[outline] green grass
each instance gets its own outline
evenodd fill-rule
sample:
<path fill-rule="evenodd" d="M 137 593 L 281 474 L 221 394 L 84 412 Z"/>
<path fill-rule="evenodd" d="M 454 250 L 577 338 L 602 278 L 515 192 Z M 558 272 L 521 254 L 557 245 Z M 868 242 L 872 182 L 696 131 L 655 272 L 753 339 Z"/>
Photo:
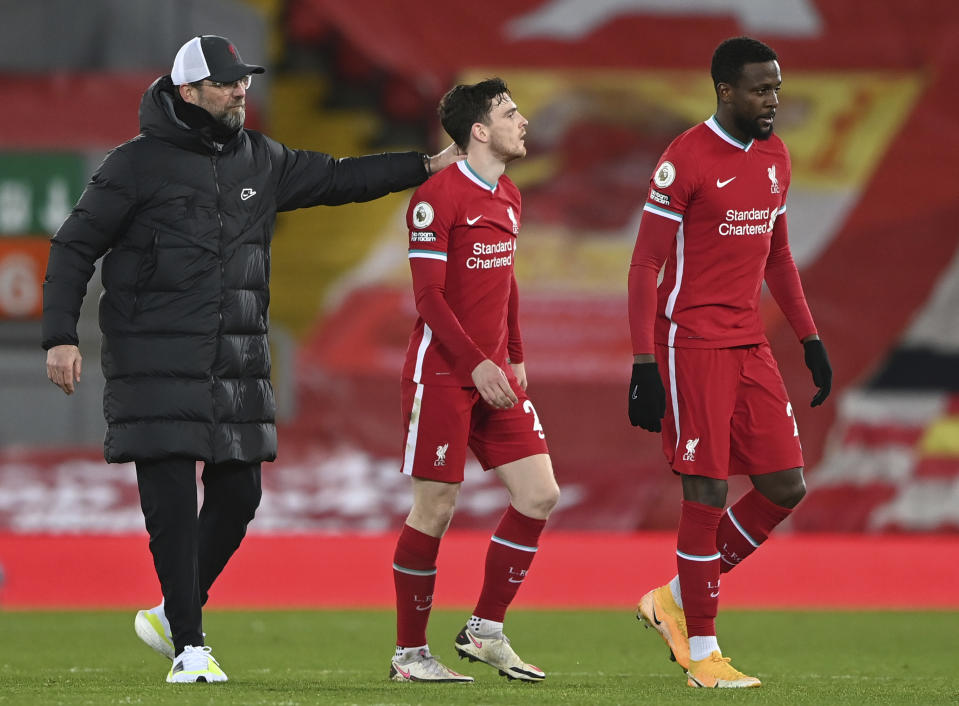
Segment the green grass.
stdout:
<path fill-rule="evenodd" d="M 719 620 L 723 649 L 740 669 L 763 679 L 762 689 L 719 692 L 689 689 L 679 668 L 666 660 L 666 647 L 652 631 L 643 629 L 630 612 L 515 610 L 507 626 L 518 652 L 547 671 L 547 680 L 537 685 L 506 681 L 487 666 L 457 660 L 450 643 L 465 619 L 464 611 L 433 611 L 430 647 L 453 668 L 477 677 L 473 685 L 393 684 L 386 679 L 394 635 L 390 611 L 206 612 L 207 642 L 231 679 L 225 684 L 168 685 L 164 680 L 169 663 L 139 642 L 132 629 L 133 612 L 0 612 L 0 705 L 43 704 L 160 704 L 245 704 L 279 706 L 307 704 L 462 704 L 472 706 L 515 704 L 688 704 L 692 703 L 805 704 L 959 704 L 959 688 L 954 670 L 959 649 L 959 612 L 725 612 Z"/>

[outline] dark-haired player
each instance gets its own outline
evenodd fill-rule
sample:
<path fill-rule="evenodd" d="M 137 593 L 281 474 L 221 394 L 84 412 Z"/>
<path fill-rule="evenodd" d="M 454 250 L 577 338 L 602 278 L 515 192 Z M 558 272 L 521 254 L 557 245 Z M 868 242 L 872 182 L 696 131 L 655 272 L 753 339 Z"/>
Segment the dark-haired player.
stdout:
<path fill-rule="evenodd" d="M 540 681 L 545 672 L 517 657 L 503 631 L 503 619 L 536 554 L 540 534 L 559 496 L 542 426 L 525 390 L 527 383 L 518 318 L 518 296 L 513 266 L 521 218 L 521 201 L 518 189 L 504 173 L 508 163 L 525 155 L 526 122 L 501 79 L 491 79 L 472 85 L 459 85 L 447 92 L 440 104 L 441 123 L 467 158 L 434 176 L 428 188 L 418 188 L 408 209 L 409 257 L 418 316 L 410 340 L 402 381 L 402 406 L 405 428 L 404 473 L 411 476 L 414 503 L 397 542 L 393 565 L 397 604 L 397 645 L 389 676 L 396 681 L 468 682 L 474 679 L 449 670 L 431 654 L 425 632 L 433 600 L 438 548 L 451 519 L 464 474 L 467 448 L 471 449 L 485 470 L 493 469 L 509 491 L 510 503 L 493 534 L 486 555 L 483 586 L 474 613 L 454 641 L 459 656 L 489 664 L 511 679 Z"/>
<path fill-rule="evenodd" d="M 662 433 L 664 451 L 671 468 L 682 478 L 683 498 L 677 545 L 678 576 L 642 597 L 637 615 L 660 633 L 687 674 L 690 687 L 758 687 L 761 681 L 735 670 L 719 649 L 715 626 L 722 573 L 730 570 L 759 546 L 804 496 L 803 460 L 794 412 L 764 332 L 758 305 L 764 280 L 805 349 L 805 359 L 818 389 L 811 406 L 820 405 L 830 392 L 832 371 L 809 310 L 787 240 L 786 205 L 791 173 L 788 151 L 773 129 L 782 79 L 776 52 L 757 40 L 741 36 L 723 41 L 714 52 L 711 71 L 717 97 L 716 114 L 677 137 L 662 155 L 652 178 L 631 263 L 629 279 L 629 315 L 634 357 L 628 405 L 631 424 Z M 725 511 L 728 475 L 747 474 L 755 487 Z"/>

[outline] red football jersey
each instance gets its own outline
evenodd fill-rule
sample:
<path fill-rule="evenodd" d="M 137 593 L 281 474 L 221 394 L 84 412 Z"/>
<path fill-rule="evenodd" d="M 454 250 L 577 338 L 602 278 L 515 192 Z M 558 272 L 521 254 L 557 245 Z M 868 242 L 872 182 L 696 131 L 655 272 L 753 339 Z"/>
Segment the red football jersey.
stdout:
<path fill-rule="evenodd" d="M 785 215 L 791 168 L 789 153 L 779 136 L 742 143 L 725 132 L 713 117 L 678 136 L 664 152 L 652 177 L 634 254 L 630 278 L 630 318 L 634 353 L 652 353 L 652 342 L 675 347 L 719 348 L 759 343 L 766 340 L 759 309 L 763 281 L 765 277 L 773 294 L 800 338 L 816 332 L 789 249 Z M 656 291 L 655 327 L 650 304 L 643 299 L 652 290 L 642 278 L 654 278 L 665 260 L 662 279 Z"/>
<path fill-rule="evenodd" d="M 418 188 L 411 199 L 407 214 L 409 233 L 409 258 L 418 315 L 409 343 L 403 376 L 418 383 L 464 386 L 474 386 L 470 373 L 486 357 L 511 374 L 507 361 L 522 362 L 522 353 L 517 319 L 518 303 L 514 273 L 514 258 L 520 225 L 521 201 L 519 190 L 507 176 L 501 176 L 496 184 L 486 183 L 462 160 L 438 173 Z"/>

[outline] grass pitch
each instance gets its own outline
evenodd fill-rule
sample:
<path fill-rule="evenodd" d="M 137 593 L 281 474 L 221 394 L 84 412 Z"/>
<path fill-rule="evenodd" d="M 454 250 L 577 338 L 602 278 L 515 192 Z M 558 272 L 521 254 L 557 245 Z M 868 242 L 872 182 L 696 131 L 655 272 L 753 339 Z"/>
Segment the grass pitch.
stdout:
<path fill-rule="evenodd" d="M 326 611 L 206 612 L 207 640 L 230 679 L 226 684 L 166 685 L 169 663 L 138 641 L 132 628 L 134 612 L 0 612 L 0 705 L 89 704 L 176 704 L 294 706 L 310 704 L 551 704 L 580 705 L 726 703 L 773 704 L 959 704 L 959 687 L 954 673 L 959 617 L 956 612 L 724 612 L 718 621 L 724 651 L 740 669 L 764 680 L 761 689 L 711 691 L 688 688 L 680 668 L 666 659 L 667 648 L 653 631 L 642 628 L 630 611 L 533 611 L 517 609 L 509 617 L 507 628 L 517 652 L 547 671 L 547 679 L 538 685 L 507 681 L 487 666 L 458 660 L 451 644 L 469 611 L 433 611 L 430 628 L 431 648 L 449 666 L 477 678 L 473 685 L 393 684 L 386 679 L 395 636 L 391 611 Z"/>

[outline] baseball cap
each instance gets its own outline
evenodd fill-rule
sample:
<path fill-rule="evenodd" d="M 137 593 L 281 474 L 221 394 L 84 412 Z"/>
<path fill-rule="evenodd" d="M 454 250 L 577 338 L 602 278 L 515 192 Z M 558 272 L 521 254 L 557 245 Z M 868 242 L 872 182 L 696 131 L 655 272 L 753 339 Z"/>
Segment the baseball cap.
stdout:
<path fill-rule="evenodd" d="M 224 83 L 232 83 L 247 75 L 255 73 L 264 73 L 264 67 L 243 63 L 238 51 L 229 39 L 215 35 L 203 35 L 192 38 L 179 49 L 174 60 L 171 76 L 174 85 L 182 85 L 206 79 Z"/>

